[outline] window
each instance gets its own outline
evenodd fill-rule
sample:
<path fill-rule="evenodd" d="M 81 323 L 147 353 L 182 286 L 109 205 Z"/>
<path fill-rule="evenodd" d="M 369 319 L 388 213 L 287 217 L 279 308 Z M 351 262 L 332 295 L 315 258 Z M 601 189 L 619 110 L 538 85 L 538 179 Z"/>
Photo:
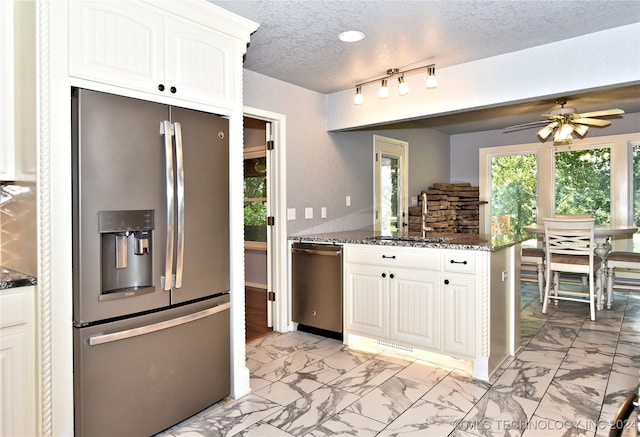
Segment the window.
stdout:
<path fill-rule="evenodd" d="M 262 151 L 262 156 L 255 157 L 255 152 L 252 157 L 244 160 L 244 219 L 245 241 L 250 241 L 267 242 L 267 196 L 266 151 Z"/>
<path fill-rule="evenodd" d="M 592 214 L 597 224 L 611 224 L 611 155 L 609 146 L 571 151 L 556 151 L 555 156 L 555 214 Z"/>
<path fill-rule="evenodd" d="M 493 235 L 506 235 L 513 234 L 520 235 L 522 227 L 535 222 L 537 218 L 537 154 L 533 153 L 515 154 L 495 156 L 491 158 L 491 229 Z"/>
<path fill-rule="evenodd" d="M 509 185 L 508 180 L 499 180 L 494 173 L 503 168 L 496 165 L 507 162 L 506 156 L 537 155 L 537 161 L 535 169 L 537 182 L 537 208 L 531 210 L 531 222 L 542 223 L 543 218 L 552 216 L 556 213 L 589 213 L 594 215 L 596 223 L 625 226 L 640 222 L 640 133 L 631 133 L 575 140 L 573 145 L 559 147 L 550 142 L 479 148 L 479 173 L 480 198 L 488 200 L 489 206 L 480 208 L 481 233 L 492 234 L 492 217 L 509 215 L 511 233 L 517 233 L 513 211 L 505 207 L 505 200 L 496 201 L 498 196 L 509 197 L 507 186 L 495 186 L 497 181 L 502 185 Z M 616 238 L 611 241 L 614 250 L 632 250 L 631 238 Z M 640 234 L 636 234 L 639 243 L 636 247 L 640 251 Z M 526 186 L 525 176 L 518 176 Z M 531 204 L 524 203 L 529 209 Z M 526 167 L 524 162 L 518 165 Z"/>
<path fill-rule="evenodd" d="M 387 234 L 406 230 L 408 181 L 407 163 L 408 143 L 400 140 L 374 135 L 374 229 Z"/>

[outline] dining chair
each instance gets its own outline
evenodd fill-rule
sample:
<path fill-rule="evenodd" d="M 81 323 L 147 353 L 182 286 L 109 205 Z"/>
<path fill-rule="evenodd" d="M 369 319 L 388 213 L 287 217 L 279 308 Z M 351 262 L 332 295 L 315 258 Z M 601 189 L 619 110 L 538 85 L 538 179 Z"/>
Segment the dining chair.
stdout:
<path fill-rule="evenodd" d="M 595 322 L 596 298 L 596 281 L 598 285 L 597 291 L 599 299 L 602 292 L 602 273 L 601 269 L 602 260 L 594 254 L 595 243 L 594 238 L 595 219 L 591 218 L 573 219 L 544 218 L 545 236 L 546 266 L 545 291 L 542 313 L 546 313 L 549 300 L 554 298 L 554 301 L 563 300 L 589 303 L 591 320 Z M 560 272 L 583 274 L 587 274 L 588 291 L 577 289 L 561 288 L 560 279 Z M 553 296 L 550 295 L 553 285 Z"/>
<path fill-rule="evenodd" d="M 640 271 L 640 253 L 635 252 L 615 251 L 608 254 L 606 260 L 606 270 L 607 284 L 606 288 L 607 300 L 607 308 L 610 310 L 613 299 L 613 291 L 615 280 L 615 269 L 618 268 L 628 269 Z M 637 285 L 629 287 L 632 288 L 637 288 Z"/>
<path fill-rule="evenodd" d="M 536 264 L 538 289 L 539 293 L 539 299 L 542 304 L 544 293 L 544 266 L 545 254 L 544 249 L 536 247 L 521 247 L 521 264 Z"/>

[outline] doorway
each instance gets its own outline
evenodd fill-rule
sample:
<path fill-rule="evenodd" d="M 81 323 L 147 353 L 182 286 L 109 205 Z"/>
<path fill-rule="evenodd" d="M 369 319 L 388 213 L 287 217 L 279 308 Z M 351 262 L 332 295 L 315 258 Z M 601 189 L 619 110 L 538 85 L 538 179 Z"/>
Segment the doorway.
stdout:
<path fill-rule="evenodd" d="M 244 201 L 245 237 L 245 325 L 247 342 L 275 331 L 282 332 L 287 331 L 286 310 L 288 306 L 286 272 L 287 255 L 286 218 L 285 165 L 285 116 L 253 108 L 244 107 L 244 129 L 245 197 Z"/>
<path fill-rule="evenodd" d="M 387 234 L 405 231 L 408 227 L 408 176 L 407 165 L 408 143 L 400 140 L 374 135 L 374 230 Z"/>

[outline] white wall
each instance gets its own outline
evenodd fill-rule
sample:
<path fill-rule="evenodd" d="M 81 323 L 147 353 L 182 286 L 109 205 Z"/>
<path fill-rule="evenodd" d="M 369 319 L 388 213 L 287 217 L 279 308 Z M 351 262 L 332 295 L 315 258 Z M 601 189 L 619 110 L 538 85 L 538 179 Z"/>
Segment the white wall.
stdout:
<path fill-rule="evenodd" d="M 244 75 L 244 102 L 247 106 L 286 115 L 287 171 L 287 208 L 296 208 L 296 220 L 287 222 L 287 234 L 329 232 L 368 228 L 373 226 L 373 135 L 377 134 L 409 142 L 409 193 L 414 196 L 434 182 L 445 182 L 449 180 L 449 136 L 434 129 L 385 129 L 347 132 L 327 132 L 326 126 L 325 95 L 245 70 Z M 304 219 L 304 210 L 313 207 L 313 219 Z M 327 207 L 327 219 L 320 219 L 321 207 Z M 345 200 L 347 195 L 351 197 L 351 206 L 347 208 Z"/>

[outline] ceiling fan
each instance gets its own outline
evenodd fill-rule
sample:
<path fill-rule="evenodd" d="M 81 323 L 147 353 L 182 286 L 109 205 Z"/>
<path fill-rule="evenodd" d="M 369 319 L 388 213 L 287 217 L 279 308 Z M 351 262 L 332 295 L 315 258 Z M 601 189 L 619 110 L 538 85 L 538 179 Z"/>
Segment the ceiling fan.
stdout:
<path fill-rule="evenodd" d="M 542 115 L 547 118 L 544 120 L 511 126 L 505 128 L 505 132 L 523 129 L 539 125 L 546 124 L 543 128 L 538 131 L 537 136 L 544 143 L 555 130 L 554 141 L 554 145 L 571 144 L 573 139 L 572 134 L 574 132 L 582 138 L 585 136 L 590 126 L 603 127 L 609 126 L 611 122 L 607 120 L 602 120 L 594 117 L 600 117 L 614 115 L 624 114 L 624 111 L 620 109 L 612 109 L 596 111 L 584 113 L 577 113 L 576 108 L 564 107 L 567 102 L 565 98 L 561 98 L 555 101 L 561 107 L 549 111 L 549 113 Z"/>

